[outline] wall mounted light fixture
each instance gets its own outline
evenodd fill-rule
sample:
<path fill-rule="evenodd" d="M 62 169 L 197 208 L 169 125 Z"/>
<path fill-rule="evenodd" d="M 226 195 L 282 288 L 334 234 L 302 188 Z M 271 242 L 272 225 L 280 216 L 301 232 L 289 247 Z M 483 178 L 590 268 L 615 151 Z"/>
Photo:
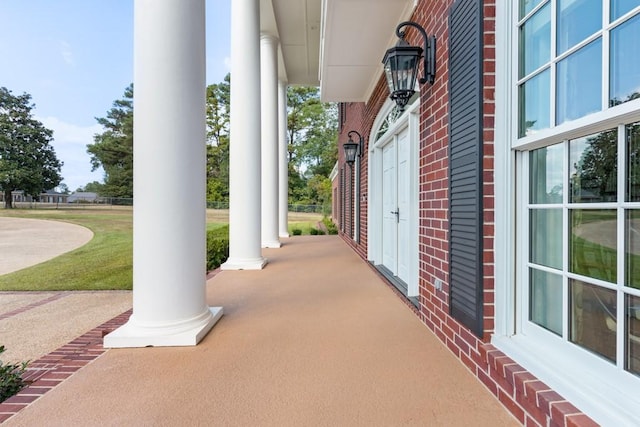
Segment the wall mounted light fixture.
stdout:
<path fill-rule="evenodd" d="M 387 50 L 383 59 L 384 68 L 390 93 L 390 98 L 395 101 L 399 108 L 403 110 L 415 92 L 415 85 L 420 61 L 422 57 L 424 74 L 419 80 L 420 84 L 428 83 L 433 84 L 435 77 L 435 57 L 436 37 L 427 35 L 423 27 L 412 21 L 406 21 L 399 24 L 396 29 L 396 35 L 400 39 L 395 46 Z M 416 28 L 421 34 L 424 40 L 424 48 L 409 45 L 405 40 L 405 32 L 403 28 L 409 26 Z"/>
<path fill-rule="evenodd" d="M 348 142 L 344 143 L 343 147 L 345 155 L 345 160 L 349 165 L 353 165 L 355 163 L 356 157 L 360 156 L 363 149 L 363 138 L 357 131 L 353 130 L 348 132 Z M 359 139 L 357 143 L 352 140 L 352 134 L 358 135 Z"/>

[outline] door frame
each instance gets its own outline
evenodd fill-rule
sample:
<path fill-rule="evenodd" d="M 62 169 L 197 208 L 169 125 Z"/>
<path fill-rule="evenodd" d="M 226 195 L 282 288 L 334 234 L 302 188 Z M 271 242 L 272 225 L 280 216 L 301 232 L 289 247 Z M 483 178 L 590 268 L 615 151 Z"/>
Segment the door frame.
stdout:
<path fill-rule="evenodd" d="M 396 103 L 388 99 L 376 117 L 369 139 L 370 143 L 368 153 L 368 187 L 369 201 L 368 206 L 367 249 L 368 259 L 373 265 L 381 266 L 383 261 L 382 234 L 382 148 L 395 139 L 400 132 L 408 128 L 409 158 L 409 186 L 408 193 L 410 210 L 408 218 L 409 224 L 409 248 L 407 297 L 415 297 L 419 295 L 418 273 L 419 205 L 419 112 L 419 96 L 415 101 L 407 107 L 401 115 L 394 118 L 393 109 Z M 388 126 L 386 132 L 378 137 L 383 126 Z"/>

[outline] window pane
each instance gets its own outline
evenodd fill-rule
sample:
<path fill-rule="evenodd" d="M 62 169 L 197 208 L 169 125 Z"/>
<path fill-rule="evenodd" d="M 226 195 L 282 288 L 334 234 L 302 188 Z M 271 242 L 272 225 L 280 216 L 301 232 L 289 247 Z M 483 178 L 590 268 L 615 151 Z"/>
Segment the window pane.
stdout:
<path fill-rule="evenodd" d="M 583 282 L 575 280 L 570 280 L 570 341 L 596 353 L 614 362 L 616 358 L 616 292 Z"/>
<path fill-rule="evenodd" d="M 550 6 L 548 3 L 525 22 L 520 31 L 520 52 L 519 77 L 522 78 L 543 65 L 550 60 L 551 21 Z"/>
<path fill-rule="evenodd" d="M 617 198 L 617 130 L 611 130 L 570 141 L 569 149 L 570 173 L 570 202 L 577 203 L 615 202 Z"/>
<path fill-rule="evenodd" d="M 533 269 L 530 269 L 530 311 L 529 320 L 559 335 L 562 335 L 562 276 Z"/>
<path fill-rule="evenodd" d="M 561 54 L 601 29 L 602 25 L 602 0 L 558 0 L 557 23 L 557 55 Z"/>
<path fill-rule="evenodd" d="M 556 114 L 557 124 L 576 119 L 601 110 L 601 96 L 602 69 L 601 65 L 602 57 L 602 47 L 601 39 L 597 39 L 569 56 L 558 63 L 557 72 L 557 110 Z"/>
<path fill-rule="evenodd" d="M 537 130 L 545 129 L 550 127 L 550 71 L 547 69 L 521 85 L 519 93 L 520 97 L 519 126 L 519 137 L 534 134 Z"/>
<path fill-rule="evenodd" d="M 520 18 L 524 17 L 524 16 L 532 10 L 539 4 L 544 0 L 520 0 Z"/>
<path fill-rule="evenodd" d="M 626 362 L 626 369 L 634 373 L 640 375 L 640 298 L 633 296 L 627 296 L 627 306 L 626 313 L 627 317 L 626 338 L 625 352 L 627 357 Z"/>
<path fill-rule="evenodd" d="M 640 5 L 640 0 L 611 0 L 611 21 L 613 21 L 625 14 L 634 8 Z"/>
<path fill-rule="evenodd" d="M 562 203 L 563 185 L 563 144 L 557 144 L 550 146 L 535 150 L 530 153 L 530 203 L 540 204 L 557 203 Z"/>
<path fill-rule="evenodd" d="M 537 264 L 558 269 L 562 269 L 562 228 L 562 209 L 531 209 L 530 214 L 530 261 Z"/>
<path fill-rule="evenodd" d="M 614 106 L 640 97 L 640 55 L 638 55 L 638 40 L 640 40 L 640 15 L 611 30 L 611 41 L 610 86 L 609 105 Z"/>
<path fill-rule="evenodd" d="M 626 194 L 626 200 L 632 202 L 636 202 L 640 201 L 640 122 L 626 126 L 627 144 L 627 157 L 626 161 L 627 169 L 627 177 L 626 181 L 627 185 Z"/>
<path fill-rule="evenodd" d="M 616 283 L 617 238 L 616 225 L 616 210 L 596 210 L 574 209 L 569 211 L 570 219 L 570 271 L 574 273 Z"/>
<path fill-rule="evenodd" d="M 626 241 L 625 245 L 626 251 L 625 257 L 626 269 L 625 285 L 631 287 L 640 289 L 640 210 L 626 210 L 626 224 L 625 231 Z"/>

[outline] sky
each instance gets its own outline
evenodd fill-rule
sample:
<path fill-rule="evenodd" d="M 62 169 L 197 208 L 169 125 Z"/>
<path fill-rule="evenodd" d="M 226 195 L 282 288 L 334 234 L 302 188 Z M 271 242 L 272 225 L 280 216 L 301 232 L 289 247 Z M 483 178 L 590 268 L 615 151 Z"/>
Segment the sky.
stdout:
<path fill-rule="evenodd" d="M 33 116 L 54 132 L 53 145 L 59 160 L 64 163 L 62 170 L 63 181 L 71 191 L 94 181 L 103 182 L 103 170 L 91 171 L 90 157 L 86 152 L 87 144 L 93 143 L 93 136 L 103 130 L 94 118 L 105 117 L 115 100 L 122 98 L 125 89 L 133 80 L 133 0 L 0 0 L 0 87 L 4 86 L 15 95 L 30 94 L 35 105 Z M 206 0 L 207 46 L 207 84 L 219 83 L 230 70 L 230 0 Z"/>

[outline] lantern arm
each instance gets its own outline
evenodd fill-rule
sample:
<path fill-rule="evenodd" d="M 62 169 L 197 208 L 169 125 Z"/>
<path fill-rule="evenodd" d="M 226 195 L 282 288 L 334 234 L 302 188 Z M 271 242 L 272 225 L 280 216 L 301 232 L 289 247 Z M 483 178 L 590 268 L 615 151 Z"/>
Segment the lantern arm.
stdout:
<path fill-rule="evenodd" d="M 435 58 L 436 36 L 428 36 L 424 28 L 418 24 L 412 21 L 404 21 L 399 24 L 396 29 L 396 36 L 404 41 L 405 36 L 405 32 L 403 29 L 408 26 L 412 27 L 419 31 L 423 38 L 424 42 L 423 70 L 424 76 L 419 78 L 420 85 L 428 82 L 433 85 L 435 78 Z"/>
<path fill-rule="evenodd" d="M 354 134 L 357 135 L 359 139 L 358 146 L 358 154 L 359 156 L 362 155 L 364 138 L 362 136 L 358 131 L 352 130 L 350 131 L 349 131 L 347 135 L 349 139 L 349 141 L 352 141 L 351 137 L 353 133 Z"/>

